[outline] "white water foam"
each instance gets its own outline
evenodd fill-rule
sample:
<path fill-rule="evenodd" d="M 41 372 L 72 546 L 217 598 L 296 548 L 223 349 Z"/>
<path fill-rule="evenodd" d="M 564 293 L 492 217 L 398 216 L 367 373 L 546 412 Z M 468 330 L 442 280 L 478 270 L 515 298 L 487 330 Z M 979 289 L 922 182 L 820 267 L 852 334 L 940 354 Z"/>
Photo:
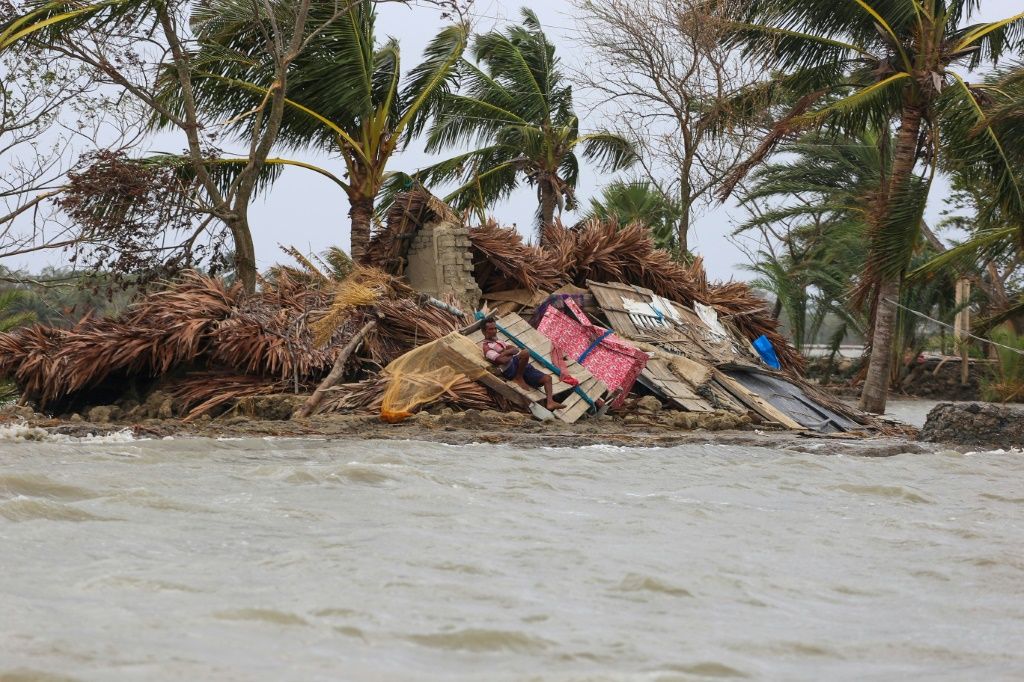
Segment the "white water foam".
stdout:
<path fill-rule="evenodd" d="M 41 428 L 31 426 L 24 422 L 15 422 L 15 423 L 0 425 L 0 441 L 17 442 L 83 443 L 122 443 L 135 442 L 137 439 L 130 428 L 125 428 L 118 431 L 105 434 L 88 434 L 82 437 L 51 433 Z"/>

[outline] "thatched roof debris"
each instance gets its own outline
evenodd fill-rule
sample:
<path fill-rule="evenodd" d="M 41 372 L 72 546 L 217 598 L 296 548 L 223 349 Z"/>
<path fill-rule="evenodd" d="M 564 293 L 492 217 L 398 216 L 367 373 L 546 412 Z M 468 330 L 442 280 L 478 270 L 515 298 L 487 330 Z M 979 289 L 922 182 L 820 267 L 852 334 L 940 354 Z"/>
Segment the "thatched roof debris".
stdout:
<path fill-rule="evenodd" d="M 293 251 L 299 267 L 278 266 L 271 270 L 256 294 L 197 273 L 190 273 L 145 296 L 117 319 L 86 318 L 69 330 L 35 326 L 0 335 L 0 376 L 16 380 L 24 397 L 53 412 L 79 404 L 91 391 L 106 387 L 126 389 L 140 379 L 169 393 L 192 418 L 243 398 L 275 393 L 312 391 L 334 366 L 342 350 L 369 321 L 376 322 L 341 367 L 344 383 L 329 389 L 318 411 L 379 411 L 387 378 L 378 371 L 407 352 L 465 327 L 469 320 L 450 309 L 430 304 L 401 280 L 412 234 L 432 220 L 456 221 L 457 217 L 443 204 L 421 190 L 400 196 L 368 251 L 368 264 L 330 263 L 326 271 Z M 667 299 L 685 316 L 697 317 L 702 304 L 736 334 L 728 344 L 665 337 L 617 324 L 609 303 L 601 313 L 610 325 L 639 344 L 650 342 L 669 355 L 652 358 L 645 380 L 681 408 L 708 411 L 723 405 L 740 411 L 754 400 L 735 377 L 722 373 L 731 366 L 756 367 L 759 363 L 746 342 L 767 335 L 787 370 L 801 369 L 803 360 L 781 335 L 764 302 L 743 283 L 709 284 L 701 259 L 684 265 L 656 247 L 643 226 L 590 220 L 571 229 L 558 225 L 546 228 L 544 249 L 526 244 L 517 231 L 490 223 L 469 230 L 475 278 L 483 292 L 511 305 L 542 300 L 541 292 L 570 291 L 581 295 L 581 305 L 598 305 L 602 288 L 625 288 L 646 300 Z M 509 409 L 511 399 L 495 386 L 467 380 L 455 382 L 439 400 L 462 408 Z M 791 376 L 777 375 L 796 382 L 793 399 L 828 402 Z M 687 323 L 670 330 L 672 336 L 700 325 Z M 759 405 L 770 421 L 774 420 L 771 405 Z M 681 362 L 697 366 L 698 381 Z M 683 342 L 693 353 L 668 347 Z M 842 405 L 828 405 L 843 416 Z M 533 334 L 523 321 L 522 334 Z"/>
<path fill-rule="evenodd" d="M 689 264 L 680 263 L 667 251 L 656 248 L 648 229 L 640 224 L 621 226 L 613 221 L 591 220 L 570 228 L 555 224 L 546 228 L 543 248 L 526 244 L 515 228 L 500 227 L 493 221 L 470 229 L 475 279 L 486 297 L 488 293 L 518 289 L 551 292 L 566 284 L 585 287 L 588 280 L 643 286 L 659 295 L 690 307 L 696 302 L 713 307 L 750 341 L 764 335 L 772 342 L 784 367 L 802 373 L 805 361 L 780 332 L 766 302 L 742 282 L 709 283 L 700 257 Z M 421 187 L 399 195 L 384 226 L 373 239 L 365 262 L 395 274 L 401 271 L 393 269 L 402 264 L 401 249 L 434 209 L 436 200 Z"/>
<path fill-rule="evenodd" d="M 36 325 L 0 335 L 0 374 L 16 381 L 24 397 L 44 408 L 61 410 L 89 391 L 114 382 L 126 390 L 129 380 L 158 380 L 193 417 L 238 398 L 284 391 L 310 391 L 333 366 L 338 353 L 370 316 L 384 316 L 363 345 L 363 357 L 350 359 L 352 376 L 365 361 L 381 367 L 423 341 L 438 338 L 466 324 L 462 318 L 434 307 L 419 305 L 409 289 L 384 273 L 355 272 L 349 277 L 386 283 L 376 289 L 372 300 L 362 300 L 332 322 L 324 339 L 318 339 L 313 328 L 336 308 L 340 284 L 305 270 L 277 267 L 258 293 L 247 296 L 239 286 L 196 273 L 187 273 L 163 289 L 146 295 L 117 319 L 85 318 L 68 331 Z"/>
<path fill-rule="evenodd" d="M 419 188 L 398 195 L 385 215 L 385 228 L 377 232 L 370 244 L 364 260 L 365 264 L 370 264 L 390 274 L 400 276 L 404 274 L 408 253 L 412 238 L 419 229 L 430 222 L 458 222 L 459 218 L 450 207 L 423 189 Z"/>

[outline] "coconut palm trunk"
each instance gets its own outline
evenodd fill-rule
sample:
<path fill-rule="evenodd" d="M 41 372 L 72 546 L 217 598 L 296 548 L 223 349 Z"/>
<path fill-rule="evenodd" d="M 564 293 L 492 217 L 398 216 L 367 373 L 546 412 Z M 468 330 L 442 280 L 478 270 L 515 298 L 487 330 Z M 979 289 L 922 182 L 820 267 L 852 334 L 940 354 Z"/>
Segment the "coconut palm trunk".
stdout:
<path fill-rule="evenodd" d="M 890 372 L 892 360 L 892 344 L 896 324 L 897 308 L 889 301 L 898 301 L 901 285 L 899 277 L 882 282 L 878 290 L 878 301 L 872 338 L 872 343 L 867 374 L 860 399 L 860 408 L 869 413 L 881 414 L 885 411 L 890 380 Z"/>
<path fill-rule="evenodd" d="M 254 292 L 256 287 L 257 271 L 253 238 L 246 219 L 228 221 L 228 226 L 232 236 L 234 247 L 234 262 L 235 274 L 247 292 Z"/>
<path fill-rule="evenodd" d="M 557 197 L 551 181 L 542 181 L 539 192 L 540 194 L 540 217 L 538 234 L 539 236 L 539 243 L 543 246 L 545 228 L 553 223 L 555 210 L 557 205 Z"/>
<path fill-rule="evenodd" d="M 1024 11 L 997 21 L 974 23 L 983 3 L 977 0 L 860 0 L 838 3 L 815 0 L 760 0 L 756 2 L 726 3 L 723 9 L 730 19 L 725 43 L 742 47 L 744 56 L 773 75 L 741 89 L 725 110 L 756 113 L 776 107 L 782 114 L 753 155 L 726 178 L 719 198 L 725 199 L 749 171 L 774 151 L 781 141 L 796 131 L 818 129 L 829 133 L 858 134 L 895 119 L 900 123 L 889 182 L 880 182 L 878 203 L 870 214 L 869 257 L 865 270 L 878 293 L 872 353 L 861 404 L 869 412 L 883 412 L 889 383 L 895 312 L 890 300 L 896 298 L 918 242 L 930 179 L 914 177 L 918 146 L 924 147 L 922 163 L 933 171 L 942 165 L 968 170 L 974 177 L 992 178 L 994 208 L 1012 215 L 1024 215 L 1024 182 L 1007 144 L 1018 138 L 1010 131 L 1003 137 L 984 109 L 995 96 L 1011 101 L 997 89 L 970 84 L 968 73 L 1020 54 L 1020 38 L 1024 30 Z M 928 120 L 927 138 L 922 138 L 923 121 Z"/>
<path fill-rule="evenodd" d="M 877 296 L 876 312 L 868 370 L 860 401 L 860 408 L 867 412 L 882 414 L 885 410 L 891 374 L 892 356 L 892 344 L 897 315 L 896 303 L 900 297 L 902 278 L 902 272 L 891 274 L 883 270 Z M 902 112 L 900 129 L 898 133 L 892 172 L 887 191 L 883 192 L 878 209 L 876 230 L 885 230 L 890 219 L 895 203 L 906 199 L 912 173 L 916 162 L 923 112 L 916 104 L 906 104 Z"/>
<path fill-rule="evenodd" d="M 351 242 L 351 259 L 357 263 L 361 262 L 369 246 L 371 225 L 374 208 L 374 199 L 370 197 L 355 196 L 350 198 Z"/>

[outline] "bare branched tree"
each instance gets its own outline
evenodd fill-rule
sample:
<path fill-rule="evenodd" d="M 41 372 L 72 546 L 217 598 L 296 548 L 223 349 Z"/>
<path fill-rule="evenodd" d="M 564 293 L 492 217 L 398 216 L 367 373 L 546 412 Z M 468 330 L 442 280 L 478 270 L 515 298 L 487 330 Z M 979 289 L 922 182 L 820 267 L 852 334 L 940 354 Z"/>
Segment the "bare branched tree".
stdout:
<path fill-rule="evenodd" d="M 292 164 L 330 174 L 307 164 L 269 158 L 281 131 L 289 84 L 297 58 L 318 44 L 356 4 L 356 0 L 217 0 L 199 4 L 183 0 L 152 3 L 142 0 L 96 0 L 85 4 L 56 0 L 47 4 L 36 3 L 0 13 L 0 50 L 15 50 L 18 58 L 41 53 L 81 68 L 117 98 L 142 108 L 152 129 L 161 131 L 161 141 L 173 135 L 184 152 L 133 159 L 121 149 L 98 146 L 85 156 L 63 189 L 71 194 L 58 202 L 78 230 L 64 241 L 75 245 L 75 258 L 87 257 L 92 267 L 134 274 L 145 270 L 157 275 L 204 258 L 217 268 L 219 259 L 232 251 L 234 270 L 249 291 L 255 288 L 257 271 L 248 211 L 255 193 L 270 181 L 282 165 Z M 218 120 L 200 104 L 201 87 L 213 81 L 229 85 L 229 96 L 238 107 L 228 120 Z M 470 5 L 466 0 L 426 0 L 449 16 L 463 16 Z M 218 133 L 226 129 L 237 130 L 242 119 L 247 120 L 243 137 L 230 136 L 239 149 L 225 150 L 218 143 Z"/>
<path fill-rule="evenodd" d="M 43 54 L 0 54 L 0 258 L 14 258 L 49 248 L 67 247 L 76 243 L 75 231 L 55 221 L 52 200 L 61 191 L 68 171 L 82 152 L 101 144 L 114 149 L 129 147 L 140 138 L 141 120 L 137 113 L 117 105 L 84 68 Z M 13 11 L 13 6 L 7 5 L 0 15 Z"/>
<path fill-rule="evenodd" d="M 578 0 L 577 6 L 586 14 L 580 23 L 581 40 L 595 53 L 577 72 L 578 81 L 601 100 L 604 111 L 620 131 L 633 139 L 641 155 L 639 166 L 644 177 L 678 208 L 677 245 L 682 254 L 687 250 L 689 230 L 702 211 L 713 202 L 713 191 L 750 147 L 752 131 L 738 127 L 721 136 L 716 116 L 726 101 L 743 85 L 757 80 L 757 74 L 723 47 L 714 9 L 717 3 L 706 0 Z"/>

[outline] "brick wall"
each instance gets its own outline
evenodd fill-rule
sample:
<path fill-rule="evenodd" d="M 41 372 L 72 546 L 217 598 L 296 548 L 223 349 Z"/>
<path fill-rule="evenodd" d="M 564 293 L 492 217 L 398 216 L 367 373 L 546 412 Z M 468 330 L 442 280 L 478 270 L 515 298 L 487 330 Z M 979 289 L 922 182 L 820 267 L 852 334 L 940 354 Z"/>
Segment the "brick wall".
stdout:
<path fill-rule="evenodd" d="M 445 294 L 452 294 L 460 301 L 464 312 L 471 313 L 478 308 L 481 292 L 473 276 L 472 252 L 467 228 L 459 223 L 449 222 L 439 222 L 426 224 L 414 236 L 408 252 L 406 275 L 411 286 L 419 291 L 441 298 Z"/>

